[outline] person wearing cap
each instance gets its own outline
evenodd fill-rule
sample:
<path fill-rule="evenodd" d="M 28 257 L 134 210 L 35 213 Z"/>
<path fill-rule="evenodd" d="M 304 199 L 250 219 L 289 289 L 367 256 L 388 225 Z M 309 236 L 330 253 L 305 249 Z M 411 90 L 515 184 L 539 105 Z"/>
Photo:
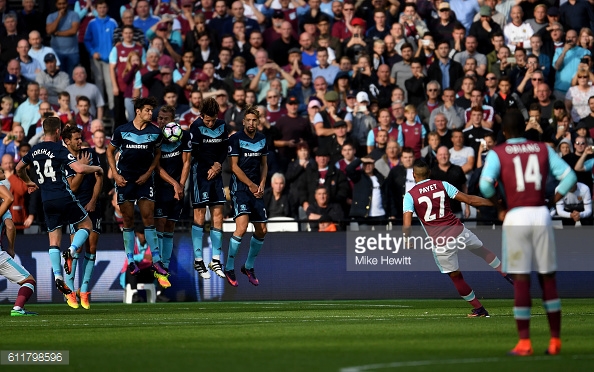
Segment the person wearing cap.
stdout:
<path fill-rule="evenodd" d="M 561 5 L 559 9 L 559 20 L 567 29 L 580 30 L 583 28 L 594 29 L 594 11 L 589 1 L 581 0 L 568 0 Z"/>
<path fill-rule="evenodd" d="M 343 46 L 344 54 L 347 56 L 353 61 L 357 60 L 358 56 L 366 52 L 365 49 L 367 47 L 367 43 L 365 41 L 364 29 L 366 24 L 364 20 L 360 18 L 352 18 L 351 24 L 352 36 L 343 41 L 344 48 Z"/>
<path fill-rule="evenodd" d="M 99 0 L 95 2 L 96 17 L 89 22 L 84 36 L 84 44 L 88 52 L 91 59 L 91 70 L 95 83 L 101 92 L 105 91 L 108 99 L 108 108 L 114 109 L 114 99 L 112 82 L 110 76 L 110 69 L 109 58 L 112 47 L 113 35 L 115 30 L 118 26 L 117 22 L 107 15 L 108 9 L 107 1 L 103 0 Z"/>
<path fill-rule="evenodd" d="M 484 0 L 482 5 L 479 9 L 479 13 L 476 14 L 473 19 L 473 22 L 481 21 L 483 15 L 481 15 L 481 9 L 485 6 L 490 9 L 489 15 L 491 19 L 499 26 L 501 30 L 504 28 L 507 23 L 507 19 L 505 15 L 496 9 L 497 4 L 499 0 Z M 486 15 L 487 13 L 486 8 L 482 13 Z"/>
<path fill-rule="evenodd" d="M 319 47 L 317 50 L 317 56 L 318 66 L 311 69 L 312 77 L 314 80 L 318 77 L 323 77 L 328 85 L 333 85 L 335 78 L 340 71 L 339 67 L 332 65 L 328 63 L 328 52 L 326 48 Z"/>
<path fill-rule="evenodd" d="M 29 56 L 28 51 L 29 53 L 30 47 L 28 41 L 25 39 L 23 39 L 18 42 L 17 47 L 18 56 L 16 58 L 19 62 L 21 66 L 21 74 L 30 80 L 36 80 L 36 75 L 40 73 L 43 69 L 42 65 L 36 60 Z"/>
<path fill-rule="evenodd" d="M 340 120 L 335 123 L 333 127 L 334 133 L 330 142 L 328 148 L 330 155 L 330 163 L 334 164 L 343 159 L 342 148 L 345 143 L 352 143 L 349 135 L 347 132 L 347 124 L 344 120 Z"/>
<path fill-rule="evenodd" d="M 375 119 L 370 113 L 368 108 L 370 101 L 368 94 L 365 92 L 359 92 L 356 96 L 357 103 L 355 107 L 355 111 L 353 113 L 353 118 L 351 135 L 357 147 L 357 154 L 366 154 L 367 137 L 370 130 L 378 126 Z"/>
<path fill-rule="evenodd" d="M 56 0 L 56 7 L 57 11 L 48 15 L 46 22 L 46 33 L 51 36 L 51 46 L 56 52 L 62 64 L 60 69 L 65 72 L 70 76 L 75 66 L 79 64 L 80 59 L 77 34 L 79 29 L 80 19 L 76 13 L 67 9 L 68 4 L 67 0 Z"/>
<path fill-rule="evenodd" d="M 470 28 L 469 35 L 474 36 L 478 42 L 477 51 L 485 56 L 492 52 L 495 49 L 491 41 L 494 34 L 502 32 L 502 28 L 493 17 L 494 12 L 492 8 L 486 5 L 482 6 L 478 15 L 479 19 L 474 22 Z M 501 13 L 497 13 L 497 15 L 502 17 Z M 494 0 L 488 0 L 492 2 Z"/>
<path fill-rule="evenodd" d="M 299 203 L 305 212 L 308 210 L 309 206 L 315 203 L 315 194 L 319 186 L 325 186 L 328 191 L 328 195 L 327 202 L 333 203 L 345 204 L 348 197 L 350 199 L 350 191 L 348 182 L 345 174 L 337 169 L 334 165 L 330 163 L 330 154 L 327 148 L 318 147 L 315 156 L 315 164 L 305 168 L 302 183 L 299 191 Z"/>
<path fill-rule="evenodd" d="M 49 53 L 44 58 L 46 68 L 41 72 L 37 74 L 35 79 L 39 84 L 47 89 L 48 93 L 48 101 L 54 105 L 58 104 L 58 94 L 61 92 L 66 90 L 70 82 L 69 76 L 64 72 L 57 69 L 57 60 L 55 54 Z"/>
<path fill-rule="evenodd" d="M 340 108 L 340 99 L 338 93 L 334 91 L 330 91 L 325 94 L 324 98 L 326 105 L 325 112 L 328 116 L 331 128 L 336 122 L 341 121 L 345 121 L 347 124 L 347 128 L 349 132 L 352 128 L 352 114 Z"/>
<path fill-rule="evenodd" d="M 4 96 L 10 96 L 13 100 L 13 106 L 11 110 L 12 112 L 22 101 L 17 91 L 17 83 L 18 81 L 17 76 L 7 73 L 4 77 L 3 81 L 3 85 L 1 95 Z"/>
<path fill-rule="evenodd" d="M 274 41 L 278 40 L 281 36 L 281 27 L 285 20 L 285 13 L 281 10 L 277 9 L 272 12 L 271 23 L 271 27 L 267 27 L 264 31 L 263 36 L 265 43 L 265 45 L 270 46 Z M 297 39 L 297 33 L 293 32 L 292 36 Z"/>
<path fill-rule="evenodd" d="M 352 202 L 349 213 L 349 217 L 353 218 L 364 219 L 360 225 L 375 225 L 387 222 L 387 212 L 388 208 L 386 194 L 386 189 L 387 184 L 385 178 L 375 167 L 375 160 L 368 155 L 359 159 L 353 160 L 346 168 L 347 177 L 353 182 L 353 193 Z"/>
<path fill-rule="evenodd" d="M 311 128 L 309 121 L 305 118 L 298 115 L 299 102 L 296 96 L 289 96 L 286 102 L 286 115 L 279 118 L 275 126 L 279 133 L 280 139 L 273 141 L 278 150 L 279 159 L 281 162 L 281 168 L 285 169 L 289 162 L 297 156 L 296 149 L 296 145 L 304 142 L 308 144 L 313 144 L 315 140 Z"/>
<path fill-rule="evenodd" d="M 293 77 L 294 77 L 297 82 L 300 82 L 302 72 L 307 70 L 311 70 L 309 66 L 305 66 L 302 62 L 302 51 L 298 48 L 293 48 L 289 50 L 288 59 L 288 64 L 282 67 L 283 70 L 287 72 Z"/>

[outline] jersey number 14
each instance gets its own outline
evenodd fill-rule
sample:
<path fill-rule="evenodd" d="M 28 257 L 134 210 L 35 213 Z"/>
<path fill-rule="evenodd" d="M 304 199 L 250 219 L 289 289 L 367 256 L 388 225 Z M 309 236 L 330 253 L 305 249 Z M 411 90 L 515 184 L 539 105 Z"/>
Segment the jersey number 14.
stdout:
<path fill-rule="evenodd" d="M 523 170 L 520 156 L 515 156 L 513 159 L 514 166 L 516 179 L 516 191 L 521 192 L 525 191 L 526 187 L 526 183 L 533 183 L 536 191 L 541 190 L 542 176 L 540 172 L 540 168 L 538 160 L 538 156 L 536 154 L 532 154 L 528 156 L 525 170 Z"/>
<path fill-rule="evenodd" d="M 33 163 L 36 169 L 36 172 L 38 176 L 38 181 L 39 185 L 44 183 L 46 178 L 50 178 L 54 183 L 56 180 L 56 176 L 55 178 L 56 173 L 53 168 L 52 164 L 51 159 L 47 159 L 44 164 L 42 169 L 38 161 L 34 161 Z"/>

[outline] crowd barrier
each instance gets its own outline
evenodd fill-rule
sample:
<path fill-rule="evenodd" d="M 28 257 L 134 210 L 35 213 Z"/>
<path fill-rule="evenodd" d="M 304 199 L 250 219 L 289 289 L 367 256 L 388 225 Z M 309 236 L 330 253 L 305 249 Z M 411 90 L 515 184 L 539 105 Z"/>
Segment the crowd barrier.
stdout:
<path fill-rule="evenodd" d="M 244 237 L 235 265 L 240 287 L 234 288 L 215 275 L 209 280 L 199 279 L 193 268 L 193 250 L 190 233 L 176 233 L 172 261 L 170 266 L 172 287 L 163 293 L 173 301 L 222 301 L 387 299 L 460 298 L 447 276 L 439 273 L 430 251 L 417 255 L 423 263 L 416 272 L 414 267 L 402 268 L 396 267 L 351 271 L 347 269 L 347 239 L 354 239 L 353 234 L 368 234 L 372 232 L 337 232 L 333 233 L 303 232 L 280 232 L 268 234 L 255 266 L 260 283 L 259 287 L 253 287 L 239 271 L 249 251 L 249 234 Z M 594 297 L 594 252 L 591 248 L 592 228 L 556 230 L 559 264 L 558 285 L 560 297 Z M 124 292 L 119 280 L 125 259 L 121 234 L 103 234 L 100 239 L 94 274 L 90 285 L 93 302 L 122 302 Z M 63 302 L 63 297 L 55 288 L 51 272 L 46 235 L 19 235 L 17 239 L 17 261 L 23 264 L 37 279 L 37 288 L 30 302 Z M 513 298 L 513 288 L 483 261 L 469 252 L 460 252 L 460 266 L 468 282 L 480 298 Z M 501 232 L 499 228 L 474 229 L 485 245 L 499 255 L 501 250 Z M 19 288 L 0 276 L 0 303 L 14 302 Z M 207 234 L 204 238 L 204 260 L 209 263 L 211 254 L 210 241 Z M 227 251 L 230 234 L 224 233 L 223 259 Z M 77 269 L 76 284 L 82 279 L 82 259 Z M 537 280 L 533 280 L 532 287 L 534 296 L 540 296 Z M 65 236 L 62 247 L 68 246 Z"/>

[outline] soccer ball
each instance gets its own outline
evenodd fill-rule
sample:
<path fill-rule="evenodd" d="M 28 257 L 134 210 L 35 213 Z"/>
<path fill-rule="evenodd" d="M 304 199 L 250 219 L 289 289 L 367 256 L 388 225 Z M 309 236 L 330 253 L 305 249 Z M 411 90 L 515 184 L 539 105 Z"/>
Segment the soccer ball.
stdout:
<path fill-rule="evenodd" d="M 180 140 L 183 134 L 181 126 L 177 123 L 175 122 L 171 122 L 167 124 L 166 124 L 162 131 L 165 139 L 170 142 L 176 142 Z"/>

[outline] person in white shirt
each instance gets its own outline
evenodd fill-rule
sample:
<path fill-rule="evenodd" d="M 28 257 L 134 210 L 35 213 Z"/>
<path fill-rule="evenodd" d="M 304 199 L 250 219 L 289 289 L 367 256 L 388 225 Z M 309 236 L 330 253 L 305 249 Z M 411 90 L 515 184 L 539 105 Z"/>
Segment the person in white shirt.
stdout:
<path fill-rule="evenodd" d="M 564 197 L 557 202 L 556 207 L 557 215 L 562 218 L 562 222 L 564 226 L 571 226 L 580 221 L 581 225 L 592 225 L 592 203 L 591 192 L 588 186 L 582 183 L 578 182 L 573 187 Z"/>
<path fill-rule="evenodd" d="M 452 164 L 460 166 L 466 175 L 468 180 L 470 178 L 475 162 L 475 153 L 473 147 L 464 146 L 464 135 L 461 129 L 452 129 L 452 139 L 453 147 L 449 150 L 450 154 L 450 161 Z"/>
<path fill-rule="evenodd" d="M 506 25 L 503 30 L 505 41 L 511 52 L 513 53 L 516 47 L 520 47 L 528 51 L 531 50 L 530 38 L 534 33 L 534 31 L 528 22 L 522 22 L 523 12 L 521 6 L 513 6 L 510 14 L 511 22 Z"/>

